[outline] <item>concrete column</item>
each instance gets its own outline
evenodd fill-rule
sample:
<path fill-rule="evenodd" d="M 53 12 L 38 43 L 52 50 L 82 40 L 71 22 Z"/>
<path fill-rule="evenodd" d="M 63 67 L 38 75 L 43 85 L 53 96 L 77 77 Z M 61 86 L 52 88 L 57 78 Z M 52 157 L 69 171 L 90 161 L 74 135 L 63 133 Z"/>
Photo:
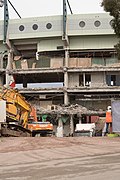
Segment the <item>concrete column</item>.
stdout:
<path fill-rule="evenodd" d="M 3 54 L 0 54 L 0 68 L 3 69 Z M 3 85 L 3 76 L 1 74 L 0 79 L 0 85 Z"/>
<path fill-rule="evenodd" d="M 70 118 L 70 135 L 73 136 L 74 132 L 74 126 L 73 115 L 71 113 Z"/>
<path fill-rule="evenodd" d="M 69 104 L 67 103 L 69 103 L 67 90 L 68 86 L 68 74 L 67 69 L 68 65 L 69 55 L 68 49 L 66 49 L 65 52 L 65 59 L 64 72 L 64 90 L 65 88 L 64 97 L 64 104 L 67 105 Z"/>
<path fill-rule="evenodd" d="M 11 51 L 9 51 L 8 56 L 8 60 L 6 70 L 6 85 L 9 86 L 9 84 L 11 77 L 9 75 L 9 70 L 13 69 L 12 68 L 13 56 L 13 52 Z"/>
<path fill-rule="evenodd" d="M 83 84 L 85 88 L 85 73 L 83 73 Z"/>
<path fill-rule="evenodd" d="M 63 123 L 61 119 L 61 116 L 58 120 L 58 127 L 62 127 L 63 129 Z"/>
<path fill-rule="evenodd" d="M 104 78 L 103 76 L 104 80 L 103 78 L 104 85 L 107 85 L 106 80 L 106 72 L 102 72 L 104 73 Z"/>
<path fill-rule="evenodd" d="M 10 69 L 8 70 L 12 69 L 13 56 L 13 54 L 12 50 L 9 50 L 8 55 L 8 61 L 6 69 Z"/>
<path fill-rule="evenodd" d="M 69 100 L 68 93 L 66 92 L 64 92 L 64 105 L 68 105 L 69 104 Z"/>
<path fill-rule="evenodd" d="M 1 136 L 1 122 L 0 124 L 0 138 Z"/>
<path fill-rule="evenodd" d="M 69 99 L 67 91 L 68 85 L 68 73 L 66 72 L 64 72 L 64 104 L 67 105 L 69 104 Z"/>
<path fill-rule="evenodd" d="M 57 134 L 57 137 L 63 137 L 63 123 L 61 119 L 61 115 L 58 119 L 58 123 L 57 132 L 56 136 Z"/>
<path fill-rule="evenodd" d="M 0 54 L 0 67 L 2 70 L 3 66 L 3 54 Z"/>
<path fill-rule="evenodd" d="M 69 52 L 67 48 L 65 50 L 65 67 L 68 67 L 69 56 Z"/>
<path fill-rule="evenodd" d="M 67 90 L 68 86 L 68 74 L 66 69 L 64 69 L 64 86 Z"/>
<path fill-rule="evenodd" d="M 81 116 L 79 116 L 79 124 L 83 123 L 81 121 Z"/>
<path fill-rule="evenodd" d="M 6 87 L 9 87 L 10 78 L 9 73 L 8 69 L 7 71 L 6 69 Z"/>

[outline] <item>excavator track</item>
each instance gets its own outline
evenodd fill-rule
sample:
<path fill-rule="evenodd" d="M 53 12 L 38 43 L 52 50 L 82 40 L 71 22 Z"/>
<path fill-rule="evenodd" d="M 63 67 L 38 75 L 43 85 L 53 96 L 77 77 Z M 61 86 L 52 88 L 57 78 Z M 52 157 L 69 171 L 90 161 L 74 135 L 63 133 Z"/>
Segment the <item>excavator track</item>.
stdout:
<path fill-rule="evenodd" d="M 1 136 L 5 136 L 9 137 L 7 136 L 18 137 L 28 137 L 32 136 L 32 134 L 30 130 L 22 127 L 22 126 L 14 124 L 2 124 L 1 129 Z"/>

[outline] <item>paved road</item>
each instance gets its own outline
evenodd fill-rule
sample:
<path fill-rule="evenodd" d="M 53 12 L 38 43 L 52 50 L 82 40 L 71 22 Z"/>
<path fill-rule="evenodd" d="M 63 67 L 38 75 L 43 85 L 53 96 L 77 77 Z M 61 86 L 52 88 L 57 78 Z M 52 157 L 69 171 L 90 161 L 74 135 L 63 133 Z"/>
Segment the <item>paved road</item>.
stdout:
<path fill-rule="evenodd" d="M 55 140 L 56 142 L 56 147 L 52 147 L 52 144 L 48 147 L 44 145 L 44 148 L 41 149 L 39 148 L 35 150 L 25 150 L 15 151 L 11 152 L 11 151 L 3 153 L 4 152 L 0 153 L 0 180 L 120 180 L 120 139 L 94 138 L 68 138 L 68 140 L 66 139 L 62 145 L 62 147 L 58 145 L 62 140 L 62 139 Z M 65 146 L 65 142 L 69 142 L 70 145 Z M 48 141 L 50 140 L 48 137 Z"/>

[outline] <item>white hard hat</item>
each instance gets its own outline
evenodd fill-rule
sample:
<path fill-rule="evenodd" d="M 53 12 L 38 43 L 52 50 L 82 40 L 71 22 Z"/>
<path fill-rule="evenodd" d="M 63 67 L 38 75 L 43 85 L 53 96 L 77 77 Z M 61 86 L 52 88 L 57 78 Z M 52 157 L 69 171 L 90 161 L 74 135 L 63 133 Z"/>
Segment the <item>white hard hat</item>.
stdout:
<path fill-rule="evenodd" d="M 107 106 L 109 107 L 106 109 L 111 110 L 111 106 Z"/>

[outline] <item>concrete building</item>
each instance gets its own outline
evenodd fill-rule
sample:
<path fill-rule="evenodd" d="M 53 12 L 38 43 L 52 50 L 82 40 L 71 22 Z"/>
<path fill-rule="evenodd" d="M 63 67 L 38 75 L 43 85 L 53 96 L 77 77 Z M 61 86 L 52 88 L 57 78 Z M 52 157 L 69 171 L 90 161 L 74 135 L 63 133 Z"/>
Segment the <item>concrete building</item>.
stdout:
<path fill-rule="evenodd" d="M 67 24 L 67 40 L 64 39 L 63 34 L 63 16 L 50 16 L 34 18 L 19 19 L 9 20 L 9 30 L 8 37 L 11 43 L 14 47 L 13 51 L 9 53 L 3 42 L 3 21 L 0 21 L 0 84 L 2 85 L 11 80 L 10 79 L 11 75 L 13 75 L 20 92 L 24 94 L 32 103 L 36 102 L 37 106 L 41 106 L 46 109 L 49 105 L 66 104 L 64 105 L 73 104 L 79 104 L 85 106 L 90 109 L 98 110 L 101 109 L 105 110 L 110 103 L 111 99 L 115 98 L 119 99 L 120 95 L 120 64 L 113 46 L 118 42 L 118 40 L 111 27 L 112 19 L 106 12 L 102 14 L 90 14 L 68 15 Z"/>

